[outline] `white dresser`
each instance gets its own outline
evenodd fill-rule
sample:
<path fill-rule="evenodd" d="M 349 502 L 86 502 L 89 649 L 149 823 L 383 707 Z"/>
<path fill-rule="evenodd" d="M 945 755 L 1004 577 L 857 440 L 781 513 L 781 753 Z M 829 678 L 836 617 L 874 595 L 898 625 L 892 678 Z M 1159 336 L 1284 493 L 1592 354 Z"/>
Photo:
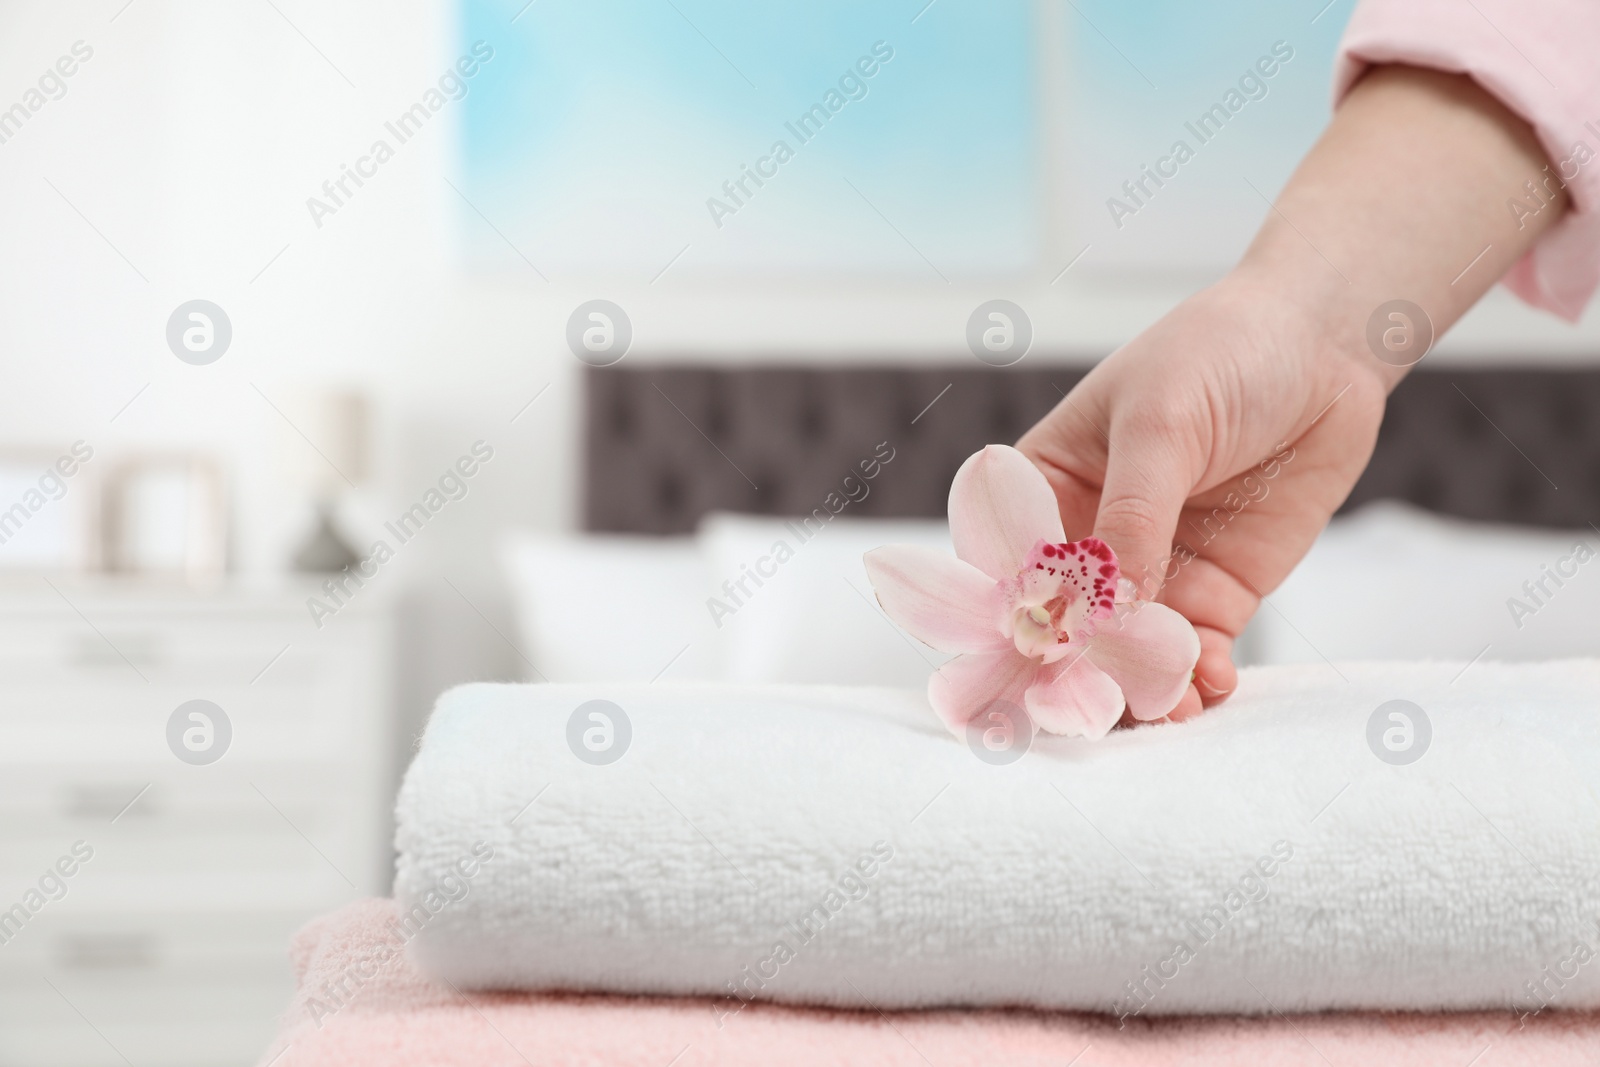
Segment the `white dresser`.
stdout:
<path fill-rule="evenodd" d="M 312 587 L 222 585 L 212 589 L 24 576 L 0 582 L 0 1066 L 250 1064 L 266 1047 L 291 991 L 288 936 L 307 919 L 354 898 L 387 892 L 391 841 L 393 626 L 384 590 L 368 587 L 318 629 L 305 606 Z M 203 706 L 168 730 L 176 708 L 198 699 L 222 708 L 226 726 Z"/>

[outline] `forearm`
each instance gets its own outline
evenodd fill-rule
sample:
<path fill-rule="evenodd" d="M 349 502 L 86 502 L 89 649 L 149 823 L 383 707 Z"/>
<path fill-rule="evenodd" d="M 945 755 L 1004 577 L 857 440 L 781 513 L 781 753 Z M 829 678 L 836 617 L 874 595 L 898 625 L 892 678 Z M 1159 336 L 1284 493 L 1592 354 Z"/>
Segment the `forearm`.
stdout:
<path fill-rule="evenodd" d="M 1350 91 L 1323 136 L 1292 176 L 1237 270 L 1241 278 L 1264 282 L 1302 302 L 1340 348 L 1356 354 L 1366 348 L 1367 321 L 1377 307 L 1396 298 L 1415 302 L 1426 311 L 1437 337 L 1466 312 L 1567 209 L 1567 197 L 1529 127 L 1467 77 L 1393 65 L 1374 70 Z M 1545 205 L 1533 214 L 1511 212 L 1507 199 Z M 1374 361 L 1392 388 L 1404 370 Z"/>

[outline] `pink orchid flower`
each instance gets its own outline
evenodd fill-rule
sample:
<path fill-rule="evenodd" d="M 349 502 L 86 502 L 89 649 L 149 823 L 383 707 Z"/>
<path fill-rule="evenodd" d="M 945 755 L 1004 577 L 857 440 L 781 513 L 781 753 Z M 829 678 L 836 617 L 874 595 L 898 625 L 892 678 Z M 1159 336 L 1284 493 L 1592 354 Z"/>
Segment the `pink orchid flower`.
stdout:
<path fill-rule="evenodd" d="M 1024 708 L 1037 727 L 1049 732 L 1099 738 L 1111 730 L 1126 708 L 1138 720 L 1160 719 L 1175 708 L 1188 687 L 1201 648 L 1189 621 L 1165 605 L 1134 601 L 1118 594 L 1120 575 L 1114 552 L 1098 538 L 1066 542 L 1056 498 L 1044 475 L 1017 449 L 993 444 L 967 459 L 955 476 L 949 496 L 949 521 L 957 558 L 922 546 L 888 545 L 865 554 L 866 567 L 880 604 L 891 619 L 932 648 L 958 654 L 931 677 L 927 696 L 950 730 L 961 734 L 972 720 L 1001 701 Z"/>

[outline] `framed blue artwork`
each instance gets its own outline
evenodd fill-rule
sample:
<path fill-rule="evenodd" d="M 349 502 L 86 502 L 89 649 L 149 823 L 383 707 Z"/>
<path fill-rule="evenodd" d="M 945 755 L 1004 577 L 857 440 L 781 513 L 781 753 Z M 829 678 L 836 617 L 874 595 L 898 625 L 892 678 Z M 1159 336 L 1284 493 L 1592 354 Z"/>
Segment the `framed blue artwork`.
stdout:
<path fill-rule="evenodd" d="M 1327 119 L 1331 56 L 1351 0 L 1327 6 L 1246 0 L 1220 5 L 1104 0 L 776 0 L 758 5 L 712 0 L 460 0 L 461 52 L 483 55 L 462 103 L 458 218 L 469 261 L 477 268 L 651 279 L 671 265 L 675 279 L 796 281 L 847 286 L 856 278 L 935 285 L 964 280 L 1054 274 L 1064 249 L 1091 247 L 1086 267 L 1145 272 L 1221 265 L 1241 250 L 1271 198 Z"/>

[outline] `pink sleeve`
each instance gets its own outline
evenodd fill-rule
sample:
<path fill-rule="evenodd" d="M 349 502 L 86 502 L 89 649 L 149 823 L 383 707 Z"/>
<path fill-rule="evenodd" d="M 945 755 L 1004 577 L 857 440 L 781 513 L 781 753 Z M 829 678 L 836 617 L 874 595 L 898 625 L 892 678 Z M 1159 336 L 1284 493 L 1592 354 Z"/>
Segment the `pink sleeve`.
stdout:
<path fill-rule="evenodd" d="M 1547 173 L 1529 176 L 1537 186 L 1548 181 L 1552 190 L 1567 185 L 1574 207 L 1506 275 L 1503 282 L 1523 300 L 1575 321 L 1600 282 L 1600 0 L 1362 0 L 1351 18 L 1340 47 L 1335 70 L 1335 99 L 1341 99 L 1370 65 L 1396 63 L 1466 74 L 1532 127 L 1551 162 Z M 1509 198 L 1505 210 L 1522 220 L 1539 210 L 1542 201 L 1529 190 L 1518 201 Z"/>

